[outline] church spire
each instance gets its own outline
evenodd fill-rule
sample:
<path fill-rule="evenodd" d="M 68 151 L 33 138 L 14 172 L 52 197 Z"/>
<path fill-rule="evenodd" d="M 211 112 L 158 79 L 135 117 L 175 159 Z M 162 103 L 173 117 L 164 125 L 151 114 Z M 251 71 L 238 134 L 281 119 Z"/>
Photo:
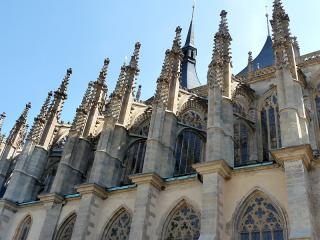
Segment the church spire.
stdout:
<path fill-rule="evenodd" d="M 195 4 L 193 4 L 192 9 L 192 15 L 188 32 L 185 44 L 182 49 L 183 53 L 181 76 L 181 80 L 180 84 L 182 88 L 189 89 L 197 87 L 201 85 L 197 75 L 196 68 L 196 62 L 197 50 L 195 46 L 194 39 L 194 18 Z"/>
<path fill-rule="evenodd" d="M 188 46 L 194 47 L 194 26 L 193 22 L 194 16 L 195 5 L 193 3 L 192 10 L 192 15 L 190 24 L 186 40 L 184 47 L 184 48 L 186 47 L 190 47 Z"/>
<path fill-rule="evenodd" d="M 267 28 L 268 36 L 270 36 L 270 32 L 269 17 L 268 10 L 268 6 L 267 5 L 265 6 L 266 10 L 266 15 L 265 13 L 267 24 Z"/>

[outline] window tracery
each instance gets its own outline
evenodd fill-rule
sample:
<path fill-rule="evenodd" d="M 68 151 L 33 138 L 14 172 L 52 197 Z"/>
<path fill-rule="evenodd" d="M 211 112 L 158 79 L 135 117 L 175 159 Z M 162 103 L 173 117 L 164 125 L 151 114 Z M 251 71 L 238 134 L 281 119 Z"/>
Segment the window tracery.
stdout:
<path fill-rule="evenodd" d="M 206 124 L 201 118 L 199 114 L 194 111 L 190 110 L 182 114 L 180 118 L 181 123 L 182 123 L 191 127 L 197 128 L 203 130 L 205 129 L 206 125 Z"/>
<path fill-rule="evenodd" d="M 142 139 L 135 141 L 128 149 L 123 163 L 124 165 L 123 184 L 127 184 L 131 182 L 128 178 L 129 175 L 140 173 L 142 172 L 145 154 L 146 148 L 146 139 Z"/>
<path fill-rule="evenodd" d="M 74 227 L 76 220 L 77 215 L 75 214 L 73 214 L 67 218 L 61 226 L 55 238 L 55 240 L 71 240 L 72 235 Z"/>
<path fill-rule="evenodd" d="M 267 98 L 265 100 L 263 106 L 261 110 L 261 124 L 263 151 L 263 161 L 270 161 L 271 156 L 270 155 L 269 150 L 280 148 L 282 144 L 281 143 L 281 137 L 280 122 L 278 102 L 276 92 L 273 92 L 273 94 Z"/>
<path fill-rule="evenodd" d="M 162 240 L 195 240 L 199 239 L 200 235 L 200 215 L 192 207 L 185 203 L 184 203 L 175 210 L 169 218 L 165 225 L 163 232 Z"/>
<path fill-rule="evenodd" d="M 112 220 L 110 225 L 106 227 L 102 235 L 101 240 L 125 240 L 129 239 L 130 228 L 131 226 L 131 221 L 132 219 L 130 213 L 124 210 Z"/>
<path fill-rule="evenodd" d="M 286 230 L 285 221 L 280 211 L 272 201 L 265 195 L 261 193 L 255 193 L 244 206 L 242 213 L 239 219 L 238 228 L 238 239 L 243 240 L 286 240 Z"/>
<path fill-rule="evenodd" d="M 25 217 L 19 225 L 15 235 L 13 239 L 16 240 L 26 240 L 28 236 L 32 223 L 32 219 L 30 215 L 29 215 Z"/>
<path fill-rule="evenodd" d="M 175 176 L 188 174 L 194 172 L 192 168 L 192 164 L 198 163 L 204 161 L 204 155 L 205 139 L 201 135 L 201 134 L 196 131 L 192 129 L 185 129 L 180 132 L 178 136 L 176 141 L 175 152 L 175 165 L 174 174 Z"/>
<path fill-rule="evenodd" d="M 150 124 L 150 119 L 148 119 L 144 121 L 140 124 L 134 128 L 133 128 L 131 132 L 134 134 L 146 137 L 148 137 L 148 135 Z"/>

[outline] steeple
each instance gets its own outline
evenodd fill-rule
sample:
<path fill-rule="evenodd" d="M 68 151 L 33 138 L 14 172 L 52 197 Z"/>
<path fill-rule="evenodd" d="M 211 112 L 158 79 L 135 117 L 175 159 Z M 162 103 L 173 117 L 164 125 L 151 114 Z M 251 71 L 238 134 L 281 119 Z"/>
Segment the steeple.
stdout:
<path fill-rule="evenodd" d="M 32 126 L 30 131 L 27 137 L 27 139 L 32 141 L 37 144 L 38 144 L 45 124 L 47 115 L 48 115 L 49 105 L 51 100 L 52 94 L 51 90 L 48 94 L 46 99 L 44 103 L 41 108 L 40 112 L 36 118 L 34 120 L 33 126 Z"/>
<path fill-rule="evenodd" d="M 182 88 L 189 89 L 197 87 L 201 85 L 198 78 L 196 70 L 196 62 L 197 50 L 195 46 L 194 39 L 194 14 L 195 6 L 193 3 L 192 10 L 192 15 L 188 32 L 185 44 L 182 49 L 184 57 L 183 58 L 182 62 L 181 79 L 181 83 L 180 83 Z"/>

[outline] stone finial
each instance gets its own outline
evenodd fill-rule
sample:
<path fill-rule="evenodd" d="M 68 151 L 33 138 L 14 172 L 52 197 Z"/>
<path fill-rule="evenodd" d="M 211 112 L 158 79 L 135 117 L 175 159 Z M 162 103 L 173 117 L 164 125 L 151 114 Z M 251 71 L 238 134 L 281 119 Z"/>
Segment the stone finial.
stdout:
<path fill-rule="evenodd" d="M 60 87 L 58 88 L 57 93 L 58 93 L 66 97 L 67 93 L 67 88 L 69 83 L 70 77 L 72 73 L 72 68 L 68 68 L 66 74 L 62 82 L 61 83 Z"/>
<path fill-rule="evenodd" d="M 1 132 L 4 120 L 6 118 L 6 114 L 4 111 L 1 115 L 0 113 L 0 135 L 1 133 Z"/>
<path fill-rule="evenodd" d="M 23 138 L 25 133 L 27 118 L 28 113 L 31 107 L 31 102 L 27 103 L 22 113 L 16 122 L 14 126 L 11 130 L 7 139 L 6 144 L 15 145 L 16 147 L 20 147 L 18 146 L 21 141 L 21 138 Z"/>
<path fill-rule="evenodd" d="M 271 24 L 273 31 L 273 38 L 274 44 L 275 46 L 280 45 L 290 40 L 290 33 L 289 24 L 290 20 L 288 15 L 285 11 L 281 0 L 274 0 L 273 7 L 273 13 L 272 17 Z"/>
<path fill-rule="evenodd" d="M 27 137 L 28 140 L 31 140 L 37 144 L 39 143 L 40 139 L 46 120 L 47 114 L 48 116 L 49 106 L 49 105 L 51 101 L 52 94 L 51 90 L 48 94 L 46 99 L 41 108 L 40 112 L 36 118 L 35 117 L 34 122 L 29 133 Z"/>
<path fill-rule="evenodd" d="M 140 50 L 141 46 L 140 42 L 136 42 L 135 44 L 135 48 L 129 64 L 128 67 L 135 71 L 137 73 L 139 72 L 139 68 L 138 66 Z"/>
<path fill-rule="evenodd" d="M 139 84 L 138 88 L 135 98 L 135 100 L 139 102 L 140 101 L 141 93 L 142 86 L 140 85 Z"/>
<path fill-rule="evenodd" d="M 90 97 L 92 93 L 93 89 L 93 83 L 91 80 L 88 84 L 88 86 L 85 92 L 81 103 L 79 107 L 77 108 L 75 117 L 72 124 L 71 129 L 71 130 L 76 132 L 80 134 L 83 130 L 84 129 L 88 113 L 90 106 Z"/>
<path fill-rule="evenodd" d="M 109 117 L 113 117 L 117 119 L 120 113 L 121 107 L 121 100 L 125 90 L 126 70 L 126 64 L 124 63 L 121 67 L 120 73 L 114 90 L 110 96 L 110 99 L 108 107 L 106 114 Z"/>
<path fill-rule="evenodd" d="M 105 58 L 107 59 L 104 59 L 104 64 L 101 70 L 97 81 L 101 84 L 105 84 L 105 79 L 106 81 L 108 67 L 110 62 L 109 58 Z"/>
<path fill-rule="evenodd" d="M 176 34 L 174 41 L 173 39 L 172 52 L 180 54 L 182 53 L 181 46 L 181 35 L 182 29 L 179 25 L 175 30 Z"/>
<path fill-rule="evenodd" d="M 226 10 L 222 10 L 220 14 L 221 19 L 220 22 L 218 31 L 214 37 L 214 46 L 211 63 L 209 64 L 208 77 L 207 75 L 208 81 L 208 85 L 211 87 L 215 86 L 223 89 L 223 68 L 225 64 L 229 64 L 231 61 L 231 53 L 230 48 L 232 39 L 228 29 L 227 14 Z"/>
<path fill-rule="evenodd" d="M 253 60 L 252 53 L 250 50 L 248 53 L 248 72 L 252 72 L 254 70 L 253 67 Z"/>

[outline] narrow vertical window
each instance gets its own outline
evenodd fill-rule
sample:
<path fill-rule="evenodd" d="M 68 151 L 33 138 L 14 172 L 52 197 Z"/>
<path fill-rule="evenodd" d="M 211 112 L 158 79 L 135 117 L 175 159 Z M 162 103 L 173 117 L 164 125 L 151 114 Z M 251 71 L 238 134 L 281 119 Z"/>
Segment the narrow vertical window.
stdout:
<path fill-rule="evenodd" d="M 234 125 L 234 148 L 235 164 L 236 166 L 240 166 L 248 164 L 249 160 L 249 130 L 247 125 L 241 121 L 237 121 Z"/>
<path fill-rule="evenodd" d="M 15 240 L 26 240 L 28 236 L 31 227 L 32 221 L 31 216 L 29 215 L 26 217 L 25 217 L 19 225 L 15 235 L 13 238 Z"/>
<path fill-rule="evenodd" d="M 122 183 L 125 184 L 131 183 L 127 176 L 134 174 L 141 173 L 143 168 L 144 159 L 146 147 L 146 139 L 140 139 L 132 144 L 127 151 L 124 161 L 124 168 L 125 166 Z"/>
<path fill-rule="evenodd" d="M 190 129 L 184 129 L 178 136 L 176 141 L 175 154 L 175 158 L 176 160 L 175 165 L 175 169 L 174 174 L 175 176 L 188 174 L 193 172 L 192 164 L 198 163 L 203 161 L 203 155 L 205 143 L 204 138 L 196 130 Z"/>

